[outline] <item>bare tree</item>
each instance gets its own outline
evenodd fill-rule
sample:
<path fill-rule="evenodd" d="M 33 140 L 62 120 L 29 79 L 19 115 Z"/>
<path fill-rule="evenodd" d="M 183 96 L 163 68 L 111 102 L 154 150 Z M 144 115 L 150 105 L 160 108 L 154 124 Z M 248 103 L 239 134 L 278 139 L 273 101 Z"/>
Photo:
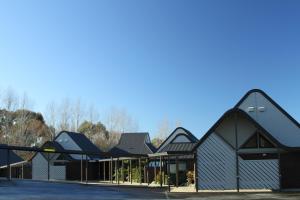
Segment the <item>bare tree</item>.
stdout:
<path fill-rule="evenodd" d="M 95 108 L 94 104 L 90 104 L 89 108 L 88 109 L 88 118 L 90 122 L 94 123 L 99 120 L 99 114 L 97 110 Z"/>
<path fill-rule="evenodd" d="M 58 113 L 56 105 L 57 104 L 53 101 L 49 103 L 46 108 L 45 115 L 44 113 L 46 120 L 47 124 L 50 126 L 51 138 L 53 139 L 55 137 L 57 128 L 59 127 L 57 127 L 58 123 L 57 125 L 58 117 Z"/>
<path fill-rule="evenodd" d="M 70 101 L 69 99 L 64 99 L 60 106 L 60 109 L 59 128 L 62 132 L 62 130 L 69 131 L 70 129 L 71 112 L 71 108 Z"/>
<path fill-rule="evenodd" d="M 77 99 L 77 100 L 73 106 L 73 110 L 72 114 L 73 114 L 72 120 L 74 124 L 73 127 L 74 125 L 74 131 L 78 131 L 78 129 L 84 117 L 85 111 L 80 99 Z"/>
<path fill-rule="evenodd" d="M 159 123 L 158 128 L 157 135 L 156 137 L 163 140 L 167 138 L 167 137 L 170 133 L 171 129 L 170 130 L 169 120 L 166 118 L 164 119 Z"/>
<path fill-rule="evenodd" d="M 16 119 L 15 120 L 13 125 L 15 126 L 14 136 L 14 140 L 18 141 L 19 139 L 20 143 L 25 136 L 26 136 L 26 132 L 28 124 L 28 120 L 30 119 L 30 114 L 29 109 L 31 104 L 29 99 L 26 93 L 24 93 L 21 98 L 20 101 L 19 108 L 16 113 L 17 113 L 18 118 Z"/>
<path fill-rule="evenodd" d="M 105 122 L 106 120 L 106 127 L 108 128 L 109 132 L 115 132 L 120 133 L 129 132 L 133 132 L 138 130 L 138 122 L 131 117 L 127 112 L 125 109 L 111 108 L 107 114 L 106 117 Z"/>
<path fill-rule="evenodd" d="M 7 88 L 2 96 L 2 102 L 4 109 L 6 109 L 8 111 L 13 111 L 17 108 L 18 102 L 18 96 L 15 91 L 11 88 Z"/>
<path fill-rule="evenodd" d="M 109 137 L 107 139 L 105 147 L 107 149 L 109 149 L 117 144 L 122 133 L 127 132 L 131 132 L 138 131 L 138 124 L 136 120 L 132 120 L 134 119 L 129 115 L 125 109 L 111 108 L 106 114 L 106 115 L 104 120 L 106 124 L 105 124 L 109 133 Z"/>
<path fill-rule="evenodd" d="M 181 127 L 182 126 L 182 122 L 179 120 L 178 119 L 175 123 L 175 127 Z"/>
<path fill-rule="evenodd" d="M 12 134 L 12 127 L 14 124 L 13 118 L 10 112 L 10 111 L 14 111 L 17 108 L 18 104 L 18 96 L 15 91 L 11 88 L 9 86 L 4 92 L 2 96 L 2 105 L 4 109 L 1 113 L 0 119 L 1 121 L 1 127 L 3 134 L 3 138 L 4 138 L 6 143 L 9 144 L 14 140 L 14 136 Z"/>

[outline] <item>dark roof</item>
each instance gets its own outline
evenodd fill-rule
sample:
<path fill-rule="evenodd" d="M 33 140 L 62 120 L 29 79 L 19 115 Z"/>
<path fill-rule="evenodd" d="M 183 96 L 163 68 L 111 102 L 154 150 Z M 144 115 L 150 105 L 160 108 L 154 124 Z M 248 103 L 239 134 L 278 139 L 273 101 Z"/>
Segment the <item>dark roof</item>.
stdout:
<path fill-rule="evenodd" d="M 235 113 L 239 113 L 245 117 L 253 123 L 258 129 L 262 130 L 267 137 L 279 147 L 283 149 L 290 150 L 296 150 L 296 151 L 300 150 L 300 147 L 289 147 L 283 144 L 275 138 L 274 138 L 272 134 L 263 127 L 255 120 L 251 117 L 244 111 L 240 109 L 239 108 L 239 107 L 246 99 L 249 95 L 256 92 L 259 93 L 268 100 L 280 111 L 298 127 L 300 128 L 300 126 L 297 120 L 296 120 L 290 115 L 278 104 L 269 96 L 263 91 L 259 89 L 253 89 L 249 91 L 248 91 L 234 107 L 234 108 L 229 110 L 223 114 L 219 120 L 212 126 L 200 140 L 196 146 L 195 147 L 193 151 L 196 151 L 196 149 L 199 145 L 203 143 L 203 142 L 210 134 L 214 132 L 214 131 L 225 118 Z"/>
<path fill-rule="evenodd" d="M 237 104 L 234 108 L 239 108 L 245 111 L 267 130 L 271 133 L 273 137 L 279 141 L 282 144 L 287 147 L 296 148 L 300 148 L 300 126 L 298 122 L 281 107 L 270 97 L 266 93 L 261 90 L 257 89 L 253 89 L 246 93 L 243 97 Z M 260 96 L 272 105 L 271 108 L 274 107 L 276 109 L 272 108 L 270 113 L 274 112 L 278 113 L 267 118 L 262 116 L 262 117 L 251 115 L 244 106 L 248 105 L 250 98 L 254 96 Z M 255 100 L 256 106 L 267 106 L 259 100 Z M 252 106 L 253 104 L 255 102 L 252 102 Z M 241 104 L 245 103 L 245 105 Z"/>
<path fill-rule="evenodd" d="M 65 151 L 65 150 L 58 142 L 54 141 L 46 141 L 41 147 L 41 149 L 51 148 L 52 150 L 54 147 L 55 151 Z M 64 157 L 68 160 L 73 160 L 73 158 L 68 154 L 64 154 Z M 41 154 L 47 161 L 48 157 L 48 153 L 41 152 Z M 28 160 L 32 160 L 39 152 L 37 152 Z M 49 153 L 50 157 L 48 158 L 52 158 L 52 156 L 56 153 Z"/>
<path fill-rule="evenodd" d="M 118 144 L 110 150 L 110 153 L 115 156 L 124 156 L 145 155 L 150 154 L 155 152 L 155 147 L 151 144 L 150 140 L 149 135 L 148 133 L 123 133 L 120 139 Z"/>
<path fill-rule="evenodd" d="M 5 149 L 0 149 L 0 166 L 4 166 L 7 165 L 7 150 Z M 9 160 L 10 162 L 8 163 L 12 164 L 24 161 L 24 160 L 12 151 L 10 151 Z M 2 146 L 6 146 L 8 145 L 2 144 L 0 144 Z"/>
<path fill-rule="evenodd" d="M 47 141 L 47 143 L 46 141 L 42 147 L 43 149 L 48 148 L 53 148 L 57 151 L 65 151 L 65 150 L 58 142 L 54 141 Z M 67 160 L 75 160 L 68 154 L 63 154 L 63 157 Z M 45 153 L 40 153 L 46 158 L 47 160 L 47 154 Z"/>
<path fill-rule="evenodd" d="M 195 142 L 193 143 L 171 143 L 165 146 L 161 151 L 162 152 L 187 152 L 192 151 L 194 147 L 197 143 Z"/>
<path fill-rule="evenodd" d="M 69 135 L 76 144 L 80 147 L 82 151 L 89 152 L 101 153 L 101 150 L 88 139 L 84 134 L 80 133 L 64 131 L 62 131 L 56 136 L 54 140 L 59 137 L 62 133 L 65 133 Z M 88 155 L 93 159 L 99 159 L 100 157 L 101 156 L 92 155 Z"/>
<path fill-rule="evenodd" d="M 164 141 L 159 147 L 157 153 L 168 152 L 178 152 L 182 151 L 184 152 L 188 151 L 192 151 L 194 146 L 195 146 L 198 141 L 198 139 L 188 130 L 182 127 L 177 127 Z M 183 135 L 187 137 L 191 142 L 179 143 L 172 143 L 172 142 L 178 135 Z M 180 129 L 184 132 L 180 133 L 180 131 L 175 138 L 168 144 L 164 147 L 165 148 L 160 149 L 170 138 L 173 134 L 175 134 L 177 130 L 178 130 Z"/>
<path fill-rule="evenodd" d="M 207 139 L 223 121 L 226 117 L 230 116 L 236 113 L 240 114 L 250 121 L 251 122 L 260 130 L 265 133 L 267 137 L 279 147 L 285 149 L 292 149 L 296 150 L 298 148 L 291 148 L 286 146 L 282 144 L 277 140 L 264 128 L 251 117 L 244 111 L 240 109 L 236 108 L 233 108 L 224 113 L 220 119 L 213 125 L 203 137 L 199 140 L 198 144 L 194 147 L 193 151 L 195 151 L 198 146 L 202 144 L 205 141 L 206 137 Z"/>
<path fill-rule="evenodd" d="M 58 142 L 54 141 L 48 141 L 44 143 L 41 148 L 43 149 L 48 148 L 53 148 L 57 151 L 63 151 L 65 150 Z"/>

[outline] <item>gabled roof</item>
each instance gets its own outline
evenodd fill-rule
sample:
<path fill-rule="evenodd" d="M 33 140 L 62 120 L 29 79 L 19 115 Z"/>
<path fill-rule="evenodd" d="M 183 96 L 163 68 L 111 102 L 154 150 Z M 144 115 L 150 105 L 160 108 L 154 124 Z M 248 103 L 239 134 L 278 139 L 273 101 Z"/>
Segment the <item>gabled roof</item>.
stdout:
<path fill-rule="evenodd" d="M 246 100 L 248 96 L 256 92 L 260 94 L 264 97 L 281 112 L 293 123 L 298 127 L 299 127 L 299 123 L 293 118 L 282 108 L 264 92 L 261 90 L 255 89 L 248 92 L 247 92 L 241 100 L 235 105 L 233 109 L 231 109 L 224 113 L 222 117 L 214 124 L 200 140 L 196 146 L 195 146 L 194 150 L 211 134 L 213 133 L 218 126 L 222 123 L 225 118 L 236 113 L 238 113 L 245 117 L 253 123 L 259 130 L 263 131 L 266 136 L 280 148 L 288 150 L 291 149 L 296 150 L 300 149 L 300 145 L 298 146 L 289 146 L 285 144 L 283 144 L 279 137 L 275 134 L 269 131 L 264 125 L 260 123 L 252 117 L 248 113 L 241 109 L 240 110 L 240 105 Z M 294 140 L 299 141 L 300 141 L 300 134 L 296 133 L 294 133 Z M 283 137 L 285 133 L 283 131 L 282 135 Z"/>
<path fill-rule="evenodd" d="M 136 155 L 146 155 L 151 154 L 155 152 L 155 148 L 151 143 L 149 135 L 149 133 L 123 133 L 120 139 L 118 144 L 110 150 L 110 153 L 115 156 L 123 157 L 128 156 L 128 157 Z"/>
<path fill-rule="evenodd" d="M 24 161 L 24 160 L 15 153 L 12 151 L 10 151 L 9 160 L 9 164 L 12 164 Z M 6 166 L 7 164 L 7 150 L 3 149 L 0 149 L 0 167 L 2 166 Z M 8 146 L 5 144 L 0 144 L 2 146 Z"/>
<path fill-rule="evenodd" d="M 177 127 L 164 141 L 159 147 L 156 153 L 169 152 L 178 152 L 182 151 L 185 152 L 192 151 L 198 140 L 191 132 L 186 129 L 182 127 Z M 190 142 L 176 143 L 172 143 L 176 138 L 177 137 L 181 135 L 183 135 L 190 140 Z"/>
<path fill-rule="evenodd" d="M 102 151 L 86 137 L 84 134 L 80 133 L 64 131 L 62 131 L 55 137 L 54 141 L 56 141 L 57 137 L 58 139 L 60 135 L 64 133 L 68 135 L 80 148 L 82 151 L 89 152 L 101 153 Z M 99 156 L 93 155 L 89 155 L 90 158 L 97 159 L 101 157 Z"/>
<path fill-rule="evenodd" d="M 194 148 L 194 150 L 206 140 L 216 129 L 223 121 L 225 118 L 235 114 L 240 114 L 244 117 L 246 118 L 254 124 L 257 128 L 265 133 L 271 141 L 278 145 L 280 147 L 284 148 L 284 146 L 280 143 L 266 130 L 261 126 L 243 110 L 237 108 L 233 108 L 224 113 L 219 119 L 204 135 L 199 141 L 197 145 Z"/>
<path fill-rule="evenodd" d="M 300 147 L 300 127 L 299 123 L 280 106 L 269 96 L 263 91 L 258 89 L 254 89 L 249 91 L 238 103 L 235 107 L 243 110 L 258 123 L 265 129 L 277 140 L 282 144 L 287 147 Z M 248 108 L 254 108 L 254 111 L 250 112 Z M 259 108 L 263 108 L 263 111 L 259 111 Z"/>
<path fill-rule="evenodd" d="M 46 149 L 48 148 L 55 149 L 55 151 L 65 151 L 65 150 L 58 142 L 54 141 L 46 141 L 41 147 L 41 149 Z M 29 159 L 30 161 L 39 153 L 40 153 L 47 161 L 48 157 L 47 153 L 39 152 L 37 152 Z M 68 154 L 64 154 L 65 158 L 68 160 L 73 160 L 73 158 Z M 57 155 L 57 153 L 49 153 L 50 157 L 49 156 L 50 160 L 51 160 L 54 154 Z"/>
<path fill-rule="evenodd" d="M 300 126 L 299 122 L 295 119 L 286 111 L 277 103 L 269 96 L 262 90 L 258 89 L 253 89 L 249 91 L 242 97 L 242 98 L 234 107 L 234 108 L 238 108 L 246 99 L 249 95 L 256 92 L 261 94 L 262 95 L 267 99 L 279 110 L 288 118 L 297 126 L 298 126 L 299 129 L 300 127 Z"/>
<path fill-rule="evenodd" d="M 197 143 L 195 142 L 192 143 L 171 143 L 165 146 L 160 152 L 187 152 L 192 151 L 196 144 L 197 146 Z"/>

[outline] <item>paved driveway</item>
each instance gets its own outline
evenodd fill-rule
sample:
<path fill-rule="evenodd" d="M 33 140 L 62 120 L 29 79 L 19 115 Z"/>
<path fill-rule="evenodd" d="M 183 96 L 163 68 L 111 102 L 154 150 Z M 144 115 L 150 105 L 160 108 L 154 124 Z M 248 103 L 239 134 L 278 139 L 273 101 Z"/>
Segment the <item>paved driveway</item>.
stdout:
<path fill-rule="evenodd" d="M 187 194 L 171 193 L 166 193 L 163 189 L 153 188 L 129 187 L 119 187 L 92 185 L 71 184 L 65 183 L 42 182 L 30 181 L 23 181 L 1 182 L 0 180 L 0 200 L 87 200 L 104 199 L 108 200 L 115 199 L 190 199 L 213 200 L 228 200 L 243 199 L 252 200 L 261 199 L 268 200 L 266 199 L 274 200 L 278 199 L 292 200 L 296 200 L 300 199 L 300 193 L 227 193 L 191 193 Z"/>

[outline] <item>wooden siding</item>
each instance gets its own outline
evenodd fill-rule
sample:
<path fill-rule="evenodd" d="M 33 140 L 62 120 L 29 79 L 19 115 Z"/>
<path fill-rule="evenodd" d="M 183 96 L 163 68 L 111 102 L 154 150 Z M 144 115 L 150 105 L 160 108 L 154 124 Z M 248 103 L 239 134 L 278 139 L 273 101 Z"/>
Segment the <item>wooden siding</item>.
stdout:
<path fill-rule="evenodd" d="M 47 160 L 40 154 L 42 153 L 37 153 L 35 157 L 33 158 L 32 163 L 32 179 L 35 180 L 47 180 L 48 178 L 48 165 Z M 50 163 L 49 169 L 49 173 L 50 179 L 61 180 L 65 180 L 66 174 L 65 166 L 54 166 L 51 164 Z"/>
<path fill-rule="evenodd" d="M 240 175 L 240 189 L 271 189 L 275 190 L 279 189 L 280 185 L 279 176 L 279 163 L 278 159 L 262 160 L 244 160 L 240 158 L 239 157 Z"/>
<path fill-rule="evenodd" d="M 235 151 L 216 134 L 212 133 L 197 149 L 198 186 L 200 190 L 229 190 L 236 189 L 236 172 Z"/>

